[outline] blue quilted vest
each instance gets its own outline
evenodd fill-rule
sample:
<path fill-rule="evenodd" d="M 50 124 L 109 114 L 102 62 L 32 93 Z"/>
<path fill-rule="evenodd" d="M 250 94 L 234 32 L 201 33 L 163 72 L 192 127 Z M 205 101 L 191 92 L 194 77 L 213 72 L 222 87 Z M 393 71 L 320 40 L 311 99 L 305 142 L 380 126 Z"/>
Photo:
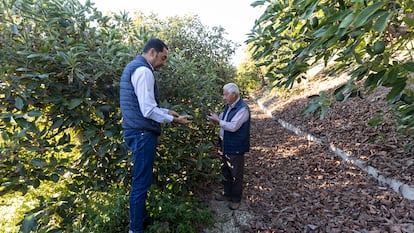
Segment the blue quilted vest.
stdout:
<path fill-rule="evenodd" d="M 231 110 L 228 114 L 227 119 L 222 119 L 229 122 L 241 108 L 246 107 L 249 112 L 249 117 L 247 121 L 243 123 L 239 130 L 235 132 L 224 131 L 224 139 L 222 143 L 222 149 L 224 154 L 243 154 L 249 151 L 250 147 L 250 111 L 248 106 L 241 98 Z M 225 117 L 228 110 L 229 112 L 229 105 L 226 105 L 223 115 Z"/>
<path fill-rule="evenodd" d="M 153 71 L 152 67 L 148 63 L 143 56 L 137 56 L 137 58 L 128 64 L 125 68 L 122 74 L 120 84 L 120 105 L 122 116 L 122 126 L 124 130 L 143 130 L 150 131 L 160 136 L 161 131 L 161 127 L 159 123 L 155 121 L 144 117 L 139 107 L 139 103 L 136 95 L 131 81 L 131 77 L 137 68 L 144 66 Z M 154 94 L 157 105 L 159 104 L 159 97 L 157 85 L 155 80 L 154 89 Z"/>

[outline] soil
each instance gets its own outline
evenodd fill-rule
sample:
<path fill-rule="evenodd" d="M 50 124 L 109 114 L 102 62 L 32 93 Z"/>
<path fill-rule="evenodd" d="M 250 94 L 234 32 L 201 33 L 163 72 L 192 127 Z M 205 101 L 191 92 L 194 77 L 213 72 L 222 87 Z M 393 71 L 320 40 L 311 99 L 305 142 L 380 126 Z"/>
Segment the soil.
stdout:
<path fill-rule="evenodd" d="M 253 98 L 246 98 L 251 110 L 252 119 L 251 134 L 251 151 L 246 154 L 244 196 L 241 208 L 235 211 L 228 210 L 225 203 L 213 201 L 213 193 L 221 191 L 221 186 L 210 186 L 209 204 L 215 215 L 217 222 L 213 228 L 205 230 L 206 233 L 227 232 L 363 232 L 371 233 L 388 232 L 404 233 L 414 232 L 414 201 L 406 199 L 386 185 L 381 183 L 354 165 L 343 160 L 321 143 L 309 141 L 306 137 L 299 137 L 282 126 L 258 106 L 257 101 L 261 101 L 275 118 L 281 119 L 315 136 L 333 144 L 355 158 L 360 159 L 379 170 L 383 176 L 398 180 L 414 188 L 414 152 L 411 146 L 414 142 L 412 135 L 399 135 L 389 115 L 386 103 L 381 99 L 388 91 L 380 88 L 362 98 L 353 98 L 343 103 L 335 103 L 322 120 L 319 115 L 302 115 L 301 111 L 310 103 L 308 96 L 319 93 L 322 89 L 329 92 L 342 83 L 340 78 L 334 80 L 326 79 L 304 84 L 303 88 L 282 95 L 264 91 L 255 93 Z M 385 121 L 372 128 L 369 124 L 369 119 L 382 110 Z"/>

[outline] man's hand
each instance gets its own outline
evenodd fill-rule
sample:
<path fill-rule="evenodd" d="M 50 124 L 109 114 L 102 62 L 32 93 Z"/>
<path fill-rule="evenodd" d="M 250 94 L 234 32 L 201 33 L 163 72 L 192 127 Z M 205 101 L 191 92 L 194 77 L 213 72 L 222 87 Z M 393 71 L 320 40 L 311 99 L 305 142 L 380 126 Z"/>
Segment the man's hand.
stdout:
<path fill-rule="evenodd" d="M 214 112 L 210 112 L 208 116 L 207 117 L 211 120 L 218 123 L 220 122 L 219 116 L 215 113 Z"/>
<path fill-rule="evenodd" d="M 179 116 L 174 116 L 173 122 L 176 123 L 183 125 L 187 125 L 188 124 L 192 122 L 187 119 L 191 116 L 187 115 L 184 115 L 180 116 L 177 114 Z"/>
<path fill-rule="evenodd" d="M 172 110 L 170 110 L 169 109 L 168 114 L 175 117 L 179 117 L 179 114 L 176 112 Z"/>

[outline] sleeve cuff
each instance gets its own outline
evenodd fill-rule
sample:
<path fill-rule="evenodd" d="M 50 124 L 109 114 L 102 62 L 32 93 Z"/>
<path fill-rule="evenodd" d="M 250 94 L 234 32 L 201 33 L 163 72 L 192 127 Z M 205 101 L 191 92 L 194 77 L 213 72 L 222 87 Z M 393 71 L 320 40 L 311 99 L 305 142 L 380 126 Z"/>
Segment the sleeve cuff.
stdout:
<path fill-rule="evenodd" d="M 174 119 L 174 116 L 168 115 L 167 113 L 168 117 L 167 115 L 167 121 L 170 123 L 172 123 Z"/>

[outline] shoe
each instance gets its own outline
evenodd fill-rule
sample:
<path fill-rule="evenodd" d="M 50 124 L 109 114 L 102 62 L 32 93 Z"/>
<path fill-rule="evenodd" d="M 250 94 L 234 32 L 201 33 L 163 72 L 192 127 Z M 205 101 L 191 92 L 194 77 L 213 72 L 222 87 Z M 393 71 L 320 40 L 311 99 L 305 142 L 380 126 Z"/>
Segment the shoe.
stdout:
<path fill-rule="evenodd" d="M 229 207 L 231 210 L 235 210 L 239 209 L 241 203 L 239 202 L 235 203 L 237 202 L 231 202 L 230 204 L 229 202 Z"/>
<path fill-rule="evenodd" d="M 225 201 L 229 200 L 229 198 L 223 194 L 216 194 L 215 196 L 215 200 L 218 201 Z"/>

